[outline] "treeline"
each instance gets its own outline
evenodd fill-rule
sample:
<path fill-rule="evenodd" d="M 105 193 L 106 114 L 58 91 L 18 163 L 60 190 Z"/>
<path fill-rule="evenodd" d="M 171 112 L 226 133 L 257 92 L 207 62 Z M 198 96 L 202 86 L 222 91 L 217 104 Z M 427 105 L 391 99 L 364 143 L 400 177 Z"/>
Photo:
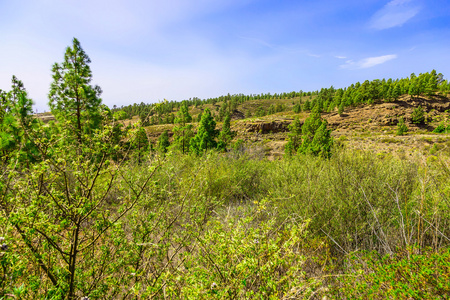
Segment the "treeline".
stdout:
<path fill-rule="evenodd" d="M 416 76 L 413 72 L 410 77 L 400 79 L 376 80 L 371 81 L 367 80 L 362 83 L 358 82 L 346 88 L 335 89 L 334 87 L 321 89 L 316 98 L 312 100 L 300 101 L 294 108 L 295 111 L 310 110 L 316 107 L 321 111 L 331 112 L 337 108 L 341 111 L 346 107 L 359 105 L 363 103 L 368 104 L 373 104 L 381 101 L 390 102 L 397 100 L 402 95 L 407 94 L 414 98 L 422 95 L 431 96 L 439 91 L 446 95 L 450 90 L 450 83 L 444 79 L 441 73 L 437 74 L 435 70 L 428 73 L 422 73 Z"/>
<path fill-rule="evenodd" d="M 241 94 L 227 95 L 214 98 L 203 99 L 195 98 L 179 102 L 166 100 L 160 103 L 152 104 L 134 104 L 114 109 L 117 119 L 130 118 L 137 115 L 141 119 L 145 126 L 161 124 L 173 124 L 175 119 L 175 112 L 179 110 L 183 102 L 190 108 L 201 108 L 208 103 L 217 107 L 214 116 L 217 121 L 222 121 L 227 113 L 231 113 L 243 103 L 254 100 L 267 100 L 294 99 L 292 110 L 296 113 L 303 111 L 310 111 L 316 107 L 321 111 L 331 112 L 337 109 L 341 113 L 348 107 L 364 104 L 373 104 L 381 101 L 390 102 L 398 100 L 401 95 L 409 95 L 414 98 L 422 95 L 431 96 L 438 92 L 445 95 L 450 92 L 450 82 L 444 79 L 442 74 L 434 70 L 430 72 L 422 73 L 417 76 L 413 73 L 409 77 L 398 79 L 367 80 L 362 83 L 358 82 L 347 87 L 337 89 L 332 86 L 315 91 L 303 92 L 305 91 L 275 94 L 270 93 L 245 95 Z M 248 111 L 246 117 L 255 116 L 260 117 L 291 109 L 284 104 L 275 102 L 268 107 L 259 106 L 253 114 Z M 222 103 L 218 107 L 217 103 Z"/>

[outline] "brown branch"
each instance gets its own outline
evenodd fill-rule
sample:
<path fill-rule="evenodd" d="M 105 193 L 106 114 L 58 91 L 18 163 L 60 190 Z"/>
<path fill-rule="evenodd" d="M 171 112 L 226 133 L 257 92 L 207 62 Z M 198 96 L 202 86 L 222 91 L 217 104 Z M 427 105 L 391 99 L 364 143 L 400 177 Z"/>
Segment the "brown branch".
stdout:
<path fill-rule="evenodd" d="M 39 254 L 37 249 L 33 246 L 31 242 L 21 228 L 16 224 L 14 224 L 14 226 L 20 234 L 23 240 L 27 246 L 33 254 L 39 265 L 44 271 L 47 275 L 55 287 L 59 286 L 58 282 L 56 278 L 42 260 L 40 254 Z"/>

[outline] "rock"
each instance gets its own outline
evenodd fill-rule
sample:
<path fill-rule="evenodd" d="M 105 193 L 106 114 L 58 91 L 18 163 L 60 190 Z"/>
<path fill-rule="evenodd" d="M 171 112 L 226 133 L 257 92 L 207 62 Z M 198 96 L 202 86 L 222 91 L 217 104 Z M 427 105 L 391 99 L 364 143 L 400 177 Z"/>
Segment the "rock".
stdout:
<path fill-rule="evenodd" d="M 233 110 L 233 111 L 230 117 L 231 117 L 232 120 L 235 120 L 244 119 L 245 117 L 244 113 L 238 110 Z"/>
<path fill-rule="evenodd" d="M 245 124 L 244 129 L 245 127 L 244 131 L 249 132 L 259 132 L 263 134 L 272 133 L 285 132 L 289 131 L 287 126 L 291 123 L 290 122 L 284 121 L 274 121 L 270 122 L 261 122 L 251 123 Z"/>

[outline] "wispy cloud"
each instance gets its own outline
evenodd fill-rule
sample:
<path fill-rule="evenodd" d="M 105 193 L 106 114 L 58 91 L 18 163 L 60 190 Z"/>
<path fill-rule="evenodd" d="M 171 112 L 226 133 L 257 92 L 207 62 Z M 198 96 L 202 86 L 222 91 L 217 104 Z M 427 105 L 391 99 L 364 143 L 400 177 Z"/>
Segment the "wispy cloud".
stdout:
<path fill-rule="evenodd" d="M 374 14 L 370 22 L 370 27 L 374 29 L 381 30 L 401 26 L 420 12 L 420 7 L 412 0 L 393 0 L 388 2 L 385 6 Z"/>
<path fill-rule="evenodd" d="M 307 51 L 306 55 L 312 57 L 316 58 L 320 58 L 321 56 L 321 55 L 308 52 Z"/>
<path fill-rule="evenodd" d="M 244 36 L 238 36 L 238 38 L 252 42 L 256 44 L 258 44 L 266 47 L 269 48 L 273 49 L 277 47 L 278 46 L 276 46 L 261 39 L 257 38 L 250 37 Z"/>
<path fill-rule="evenodd" d="M 238 38 L 249 41 L 255 44 L 259 45 L 272 49 L 276 51 L 284 52 L 292 54 L 299 54 L 304 55 L 310 57 L 319 58 L 322 56 L 321 55 L 314 53 L 310 52 L 309 50 L 305 49 L 302 47 L 287 45 L 279 45 L 273 44 L 261 39 L 257 38 L 250 37 L 244 36 L 238 36 Z"/>
<path fill-rule="evenodd" d="M 333 56 L 336 58 L 341 59 L 345 59 L 348 57 L 344 56 L 342 56 L 336 55 L 338 56 Z"/>
<path fill-rule="evenodd" d="M 340 66 L 341 68 L 346 69 L 364 69 L 373 67 L 377 65 L 382 64 L 393 59 L 397 58 L 397 54 L 389 54 L 391 55 L 386 55 L 374 57 L 365 58 L 358 61 L 349 60 L 344 64 Z"/>

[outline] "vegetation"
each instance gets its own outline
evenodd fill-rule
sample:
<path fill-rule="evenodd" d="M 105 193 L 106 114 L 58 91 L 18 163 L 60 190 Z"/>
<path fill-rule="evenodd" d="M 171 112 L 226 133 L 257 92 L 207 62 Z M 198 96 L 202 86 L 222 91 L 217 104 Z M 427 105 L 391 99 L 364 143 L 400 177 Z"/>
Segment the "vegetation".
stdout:
<path fill-rule="evenodd" d="M 425 120 L 425 117 L 423 109 L 421 106 L 418 106 L 418 107 L 414 109 L 412 114 L 411 116 L 412 122 L 419 125 L 424 124 Z"/>
<path fill-rule="evenodd" d="M 318 108 L 314 108 L 310 116 L 306 119 L 305 123 L 301 126 L 302 136 L 302 140 L 297 150 L 298 153 L 317 155 L 322 157 L 329 158 L 331 155 L 333 140 L 330 133 L 331 131 L 327 129 L 327 122 L 321 118 Z"/>
<path fill-rule="evenodd" d="M 432 131 L 435 133 L 450 133 L 450 126 L 447 126 L 447 128 L 444 124 L 440 124 Z"/>
<path fill-rule="evenodd" d="M 22 83 L 13 75 L 11 92 L 0 91 L 0 163 L 0 299 L 325 299 L 424 298 L 445 299 L 450 297 L 450 224 L 449 205 L 450 167 L 435 149 L 431 160 L 420 156 L 403 159 L 390 155 L 380 156 L 336 146 L 322 113 L 355 105 L 392 101 L 408 93 L 417 100 L 421 94 L 446 93 L 448 84 L 436 71 L 400 80 L 367 81 L 347 89 L 324 89 L 320 91 L 246 96 L 229 95 L 204 101 L 196 98 L 180 103 L 166 101 L 150 105 L 136 105 L 110 110 L 100 102 L 101 88 L 91 85 L 90 59 L 75 38 L 72 46 L 67 48 L 63 63 L 54 65 L 49 104 L 57 121 L 46 124 L 31 115 L 31 102 Z M 235 134 L 231 129 L 231 116 L 242 103 L 252 101 L 253 97 L 272 99 L 292 98 L 298 114 L 289 127 L 288 142 L 284 159 L 269 161 L 239 138 L 234 143 Z M 169 131 L 165 126 L 154 148 L 146 124 L 173 123 L 171 145 Z M 286 113 L 286 105 L 274 102 L 272 106 L 257 106 L 260 113 Z M 196 107 L 200 122 L 195 129 L 189 105 Z M 117 121 L 140 115 L 140 122 L 126 125 Z M 398 129 L 405 133 L 406 122 L 401 118 Z M 207 105 L 218 103 L 216 116 Z M 215 128 L 218 120 L 223 121 L 221 132 Z M 347 140 L 342 134 L 339 142 Z"/>
<path fill-rule="evenodd" d="M 92 79 L 92 74 L 89 66 L 90 60 L 82 48 L 78 40 L 74 39 L 72 48 L 67 47 L 63 64 L 55 63 L 53 67 L 53 81 L 51 85 L 49 96 L 49 105 L 52 112 L 61 125 L 67 136 L 72 135 L 76 136 L 76 142 L 81 145 L 83 142 L 83 134 L 91 134 L 94 130 L 99 128 L 101 123 L 101 101 L 100 97 L 101 91 L 100 87 L 88 85 Z"/>
<path fill-rule="evenodd" d="M 174 127 L 174 141 L 173 146 L 179 148 L 183 154 L 189 152 L 190 141 L 193 135 L 192 129 L 192 125 L 188 123 L 192 122 L 192 118 L 188 111 L 188 107 L 186 102 L 184 102 L 181 107 L 174 122 L 178 125 Z"/>
<path fill-rule="evenodd" d="M 169 139 L 168 132 L 166 129 L 160 136 L 158 139 L 158 148 L 161 153 L 166 153 L 168 150 L 168 148 L 170 145 Z"/>
<path fill-rule="evenodd" d="M 196 134 L 190 143 L 190 148 L 192 152 L 198 155 L 202 154 L 205 150 L 214 149 L 217 147 L 217 142 L 215 139 L 219 133 L 216 129 L 216 123 L 213 118 L 209 109 L 205 109 L 202 115 L 202 117 Z"/>
<path fill-rule="evenodd" d="M 81 280 L 76 282 L 77 295 L 93 298 L 135 296 L 142 298 L 234 297 L 243 299 L 254 297 L 291 297 L 304 298 L 334 294 L 341 299 L 345 295 L 362 298 L 392 295 L 391 286 L 407 295 L 425 295 L 434 298 L 448 295 L 448 249 L 449 223 L 446 187 L 450 179 L 441 165 L 408 163 L 394 159 L 380 160 L 370 155 L 337 152 L 328 160 L 302 155 L 280 161 L 255 160 L 245 155 L 238 159 L 214 154 L 202 157 L 184 156 L 169 156 L 153 175 L 133 209 L 124 215 L 122 222 L 116 222 L 95 245 L 95 261 L 85 254 L 76 267 Z M 38 295 L 55 295 L 63 286 L 55 288 L 46 276 L 41 280 L 32 274 L 42 274 L 36 261 L 11 228 L 5 238 L 8 249 L 2 257 L 6 270 L 5 292 L 12 293 L 24 283 L 23 297 L 34 298 Z M 128 182 L 133 182 L 133 189 L 143 185 L 152 170 L 148 166 L 160 164 L 156 158 L 140 166 L 131 163 L 120 166 L 123 179 L 118 179 L 108 197 L 110 215 L 120 203 L 128 202 Z M 113 220 L 108 214 L 97 221 L 98 227 L 83 228 L 97 231 Z M 53 254 L 54 270 L 63 258 Z M 397 274 L 417 275 L 413 281 Z M 89 280 L 94 275 L 96 285 Z"/>
<path fill-rule="evenodd" d="M 285 151 L 286 155 L 294 155 L 298 150 L 300 146 L 302 141 L 301 137 L 302 131 L 301 132 L 302 125 L 298 117 L 296 117 L 293 122 L 289 125 L 288 129 L 289 129 L 290 133 L 288 133 L 288 141 L 285 147 Z"/>
<path fill-rule="evenodd" d="M 227 146 L 229 145 L 236 134 L 236 132 L 231 131 L 230 125 L 231 119 L 230 114 L 226 114 L 222 129 L 219 134 L 218 138 L 218 142 L 217 149 L 222 151 L 226 151 L 227 150 Z"/>
<path fill-rule="evenodd" d="M 396 134 L 400 136 L 401 136 L 408 132 L 408 128 L 405 123 L 403 117 L 401 117 L 397 125 L 397 130 Z"/>

